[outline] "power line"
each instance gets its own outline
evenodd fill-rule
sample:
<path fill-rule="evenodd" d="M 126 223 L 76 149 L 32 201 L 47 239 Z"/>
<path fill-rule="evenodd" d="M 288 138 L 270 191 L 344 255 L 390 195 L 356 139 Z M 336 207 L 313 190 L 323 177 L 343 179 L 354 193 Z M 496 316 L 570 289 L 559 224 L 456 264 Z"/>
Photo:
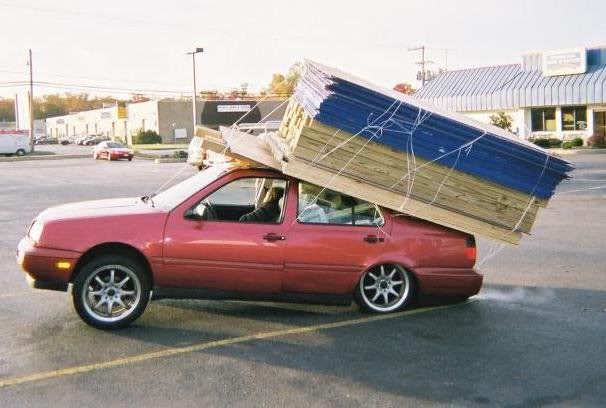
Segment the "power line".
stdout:
<path fill-rule="evenodd" d="M 97 81 L 111 81 L 122 82 L 135 83 L 156 84 L 160 85 L 183 86 L 189 86 L 184 83 L 173 83 L 153 81 L 134 80 L 130 79 L 110 78 L 93 77 L 85 76 L 70 75 L 60 74 L 42 73 L 38 73 L 37 76 L 44 76 L 61 78 L 78 79 L 83 79 Z M 29 73 L 26 71 L 0 70 L 0 72 L 6 73 L 21 74 L 27 75 Z"/>
<path fill-rule="evenodd" d="M 137 94 L 137 93 L 144 94 L 170 94 L 177 95 L 190 93 L 188 91 L 182 90 L 145 89 L 126 88 L 107 86 L 102 86 L 82 84 L 76 84 L 41 81 L 34 81 L 34 85 L 48 88 L 71 89 L 94 90 L 102 92 L 132 93 Z M 4 82 L 0 83 L 0 87 L 14 87 L 28 85 L 30 81 L 11 81 L 9 82 Z"/>

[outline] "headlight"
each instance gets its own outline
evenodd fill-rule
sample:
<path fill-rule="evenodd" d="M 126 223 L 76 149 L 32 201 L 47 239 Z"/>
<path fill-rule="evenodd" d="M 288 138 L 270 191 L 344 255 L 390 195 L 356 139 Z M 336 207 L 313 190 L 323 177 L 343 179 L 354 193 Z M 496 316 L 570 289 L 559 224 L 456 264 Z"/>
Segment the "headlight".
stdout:
<path fill-rule="evenodd" d="M 30 238 L 36 242 L 38 242 L 42 234 L 44 225 L 43 224 L 43 223 L 38 221 L 34 221 L 33 225 L 31 226 L 28 234 Z"/>

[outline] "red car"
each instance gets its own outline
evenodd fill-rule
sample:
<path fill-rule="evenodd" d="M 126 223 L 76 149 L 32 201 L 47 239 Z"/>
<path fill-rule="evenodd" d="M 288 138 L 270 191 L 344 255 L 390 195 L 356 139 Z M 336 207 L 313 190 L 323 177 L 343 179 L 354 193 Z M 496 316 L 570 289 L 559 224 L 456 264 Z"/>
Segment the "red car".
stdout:
<path fill-rule="evenodd" d="M 117 142 L 107 141 L 103 141 L 95 146 L 93 150 L 93 159 L 97 160 L 96 159 L 100 158 L 110 160 L 128 159 L 130 161 L 133 159 L 134 155 L 133 151 L 122 144 Z"/>
<path fill-rule="evenodd" d="M 71 282 L 74 307 L 84 321 L 97 328 L 110 329 L 127 326 L 142 314 L 153 292 L 153 298 L 194 298 L 271 300 L 348 305 L 353 298 L 364 310 L 382 313 L 402 310 L 418 295 L 445 295 L 466 298 L 479 292 L 483 277 L 474 271 L 476 251 L 474 238 L 470 235 L 400 214 L 357 199 L 286 176 L 273 170 L 217 164 L 156 195 L 150 196 L 73 203 L 50 208 L 39 214 L 18 246 L 18 260 L 33 287 L 65 291 Z"/>

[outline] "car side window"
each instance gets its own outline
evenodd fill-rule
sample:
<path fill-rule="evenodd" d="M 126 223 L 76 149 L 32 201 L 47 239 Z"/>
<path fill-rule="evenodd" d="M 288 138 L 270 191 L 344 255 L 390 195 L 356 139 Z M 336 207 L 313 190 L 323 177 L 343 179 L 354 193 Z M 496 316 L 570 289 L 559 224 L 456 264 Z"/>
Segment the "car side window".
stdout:
<path fill-rule="evenodd" d="M 235 180 L 225 185 L 202 200 L 186 213 L 187 218 L 215 221 L 226 221 L 248 223 L 280 223 L 283 217 L 285 196 L 287 189 L 287 180 L 276 178 L 256 178 L 250 177 Z"/>
<path fill-rule="evenodd" d="M 341 225 L 354 225 L 381 226 L 384 222 L 381 213 L 376 205 L 338 192 L 331 190 L 322 188 L 313 184 L 301 181 L 298 188 L 298 205 L 297 220 L 302 223 L 311 223 Z"/>

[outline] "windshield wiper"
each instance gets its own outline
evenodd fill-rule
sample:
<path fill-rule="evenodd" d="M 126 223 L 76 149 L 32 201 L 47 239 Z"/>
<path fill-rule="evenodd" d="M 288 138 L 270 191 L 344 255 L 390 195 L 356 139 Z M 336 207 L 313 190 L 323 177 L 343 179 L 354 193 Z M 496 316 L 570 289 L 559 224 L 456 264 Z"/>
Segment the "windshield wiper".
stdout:
<path fill-rule="evenodd" d="M 140 198 L 145 203 L 147 203 L 152 206 L 150 207 L 155 207 L 155 202 L 154 204 L 153 197 L 157 194 L 155 193 L 151 193 L 153 194 L 146 195 Z"/>

